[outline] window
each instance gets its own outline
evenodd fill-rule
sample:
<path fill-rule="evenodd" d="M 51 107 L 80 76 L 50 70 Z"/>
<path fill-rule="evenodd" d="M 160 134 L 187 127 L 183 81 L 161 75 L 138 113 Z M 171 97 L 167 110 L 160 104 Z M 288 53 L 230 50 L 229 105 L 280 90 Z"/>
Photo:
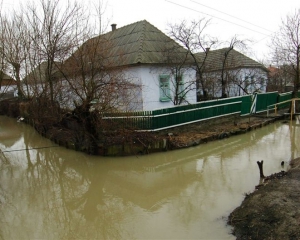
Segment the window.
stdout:
<path fill-rule="evenodd" d="M 168 101 L 172 100 L 170 98 L 170 76 L 168 75 L 160 75 L 159 78 L 160 95 L 160 101 Z"/>

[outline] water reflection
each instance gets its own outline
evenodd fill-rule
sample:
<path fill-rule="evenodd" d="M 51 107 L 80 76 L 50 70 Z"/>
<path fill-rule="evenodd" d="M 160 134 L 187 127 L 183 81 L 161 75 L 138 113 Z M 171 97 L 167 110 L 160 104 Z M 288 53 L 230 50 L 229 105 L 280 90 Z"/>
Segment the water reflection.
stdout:
<path fill-rule="evenodd" d="M 245 192 L 251 192 L 259 181 L 259 173 L 256 161 L 264 159 L 264 169 L 265 175 L 281 171 L 281 160 L 287 161 L 300 155 L 297 146 L 299 131 L 298 120 L 292 124 L 276 123 L 243 135 L 183 150 L 149 155 L 118 158 L 106 158 L 91 156 L 59 147 L 37 134 L 31 127 L 8 118 L 0 117 L 0 148 L 3 152 L 0 156 L 0 217 L 1 223 L 0 238 L 7 239 L 41 238 L 46 239 L 192 239 L 234 239 L 223 218 L 242 202 Z"/>

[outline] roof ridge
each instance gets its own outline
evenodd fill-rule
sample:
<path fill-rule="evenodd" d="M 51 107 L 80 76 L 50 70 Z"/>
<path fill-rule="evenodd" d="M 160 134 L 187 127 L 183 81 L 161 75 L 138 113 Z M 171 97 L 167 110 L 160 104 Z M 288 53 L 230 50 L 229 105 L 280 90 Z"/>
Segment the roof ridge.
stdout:
<path fill-rule="evenodd" d="M 142 23 L 140 24 L 143 24 L 141 35 L 139 38 L 139 47 L 137 59 L 137 62 L 142 62 L 142 55 L 144 47 L 145 33 L 146 25 L 147 21 L 145 20 L 140 22 Z"/>
<path fill-rule="evenodd" d="M 145 22 L 149 23 L 148 22 L 147 20 L 140 20 L 138 21 L 124 25 L 118 28 L 118 26 L 115 30 L 111 30 L 102 34 L 98 35 L 99 36 L 109 34 L 115 31 L 117 31 L 122 30 L 122 29 L 130 26 L 135 25 L 139 23 Z"/>

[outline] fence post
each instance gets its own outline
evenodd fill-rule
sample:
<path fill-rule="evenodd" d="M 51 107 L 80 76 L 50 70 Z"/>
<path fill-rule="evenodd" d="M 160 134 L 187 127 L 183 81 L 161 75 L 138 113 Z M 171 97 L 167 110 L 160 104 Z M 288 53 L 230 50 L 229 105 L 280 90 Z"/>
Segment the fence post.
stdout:
<path fill-rule="evenodd" d="M 257 97 L 257 93 L 254 93 L 252 96 L 252 103 L 250 111 L 250 114 L 255 113 L 256 113 L 256 105 Z"/>

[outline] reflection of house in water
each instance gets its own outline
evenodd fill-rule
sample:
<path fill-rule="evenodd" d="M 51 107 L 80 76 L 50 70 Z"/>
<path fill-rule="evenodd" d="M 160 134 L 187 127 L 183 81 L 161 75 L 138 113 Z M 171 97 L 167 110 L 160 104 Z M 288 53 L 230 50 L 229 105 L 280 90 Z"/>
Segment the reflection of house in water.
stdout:
<path fill-rule="evenodd" d="M 145 168 L 145 171 L 130 172 L 126 171 L 118 170 L 110 172 L 107 178 L 108 180 L 106 185 L 106 189 L 114 194 L 143 208 L 149 210 L 154 210 L 159 207 L 160 203 L 171 197 L 178 194 L 189 184 L 194 180 L 197 175 L 196 166 L 197 162 L 183 159 L 181 160 L 167 163 L 163 165 L 158 165 L 154 167 Z"/>
<path fill-rule="evenodd" d="M 15 128 L 15 123 L 10 118 L 6 117 L 0 117 L 0 142 L 7 148 L 12 146 L 20 139 L 22 135 L 20 131 L 18 131 L 20 130 Z"/>
<path fill-rule="evenodd" d="M 161 154 L 138 159 L 134 164 L 134 168 L 130 170 L 119 167 L 113 169 L 107 174 L 106 181 L 104 188 L 110 194 L 120 197 L 124 200 L 130 202 L 150 211 L 157 210 L 165 202 L 169 199 L 175 197 L 180 194 L 192 184 L 196 181 L 199 181 L 205 170 L 207 162 L 207 158 L 213 155 L 217 155 L 221 157 L 229 158 L 231 156 L 256 143 L 269 132 L 267 131 L 253 132 L 251 134 L 243 135 L 239 138 L 229 138 L 221 141 L 213 147 L 207 147 L 204 145 L 199 146 L 199 148 L 190 149 L 188 155 L 186 151 L 176 151 L 172 153 L 166 153 L 163 157 Z M 165 160 L 160 159 L 165 156 Z M 217 174 L 220 170 L 216 169 Z"/>

